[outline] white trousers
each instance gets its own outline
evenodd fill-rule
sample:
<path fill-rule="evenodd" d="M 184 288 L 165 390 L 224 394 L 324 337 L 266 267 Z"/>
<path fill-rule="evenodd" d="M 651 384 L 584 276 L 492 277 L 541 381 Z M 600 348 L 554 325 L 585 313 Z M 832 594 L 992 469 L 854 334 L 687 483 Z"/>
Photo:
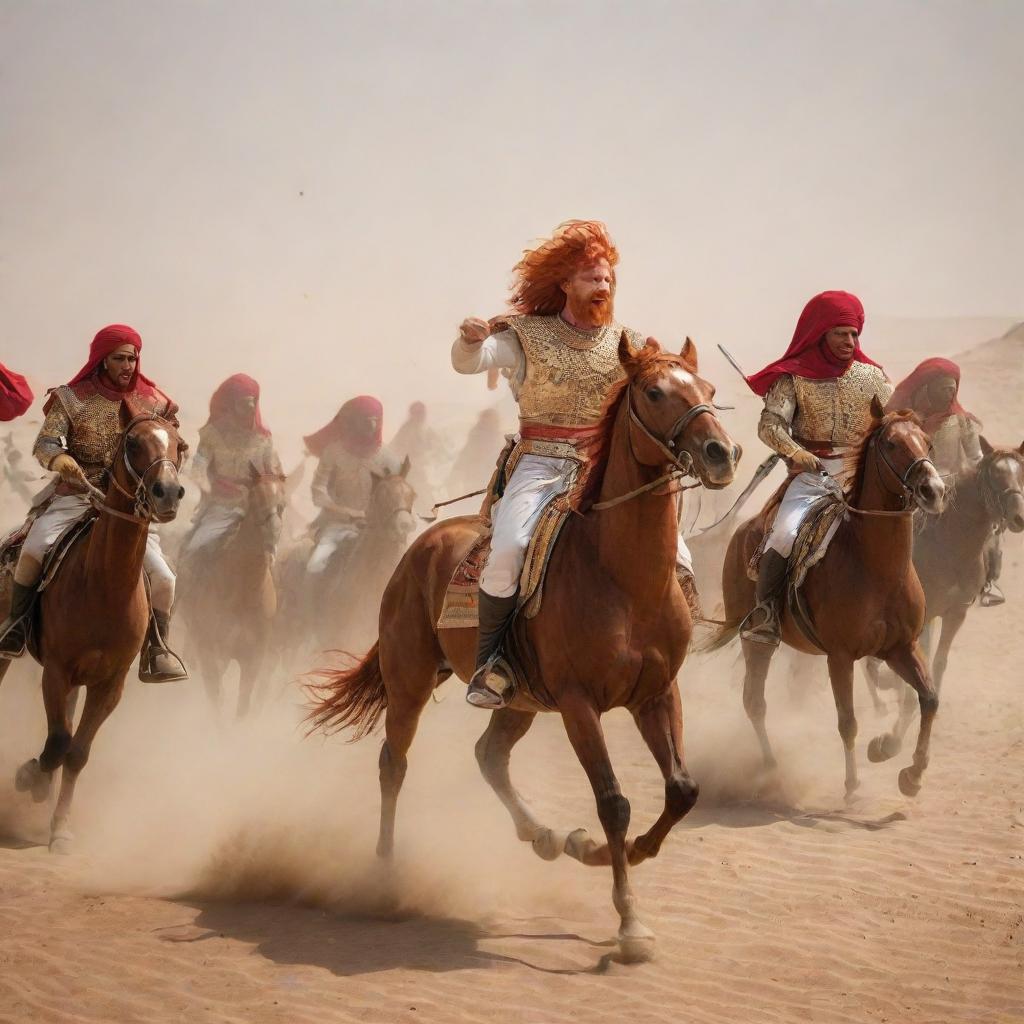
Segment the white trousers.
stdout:
<path fill-rule="evenodd" d="M 550 501 L 570 488 L 579 467 L 575 460 L 525 454 L 519 461 L 506 485 L 502 498 L 493 506 L 491 550 L 480 579 L 480 588 L 493 597 L 512 597 L 518 589 L 528 546 L 541 513 Z M 677 566 L 692 574 L 692 559 L 681 533 L 678 538 Z"/>
<path fill-rule="evenodd" d="M 317 542 L 307 564 L 307 571 L 311 574 L 315 575 L 325 572 L 334 555 L 343 544 L 351 541 L 358 536 L 359 528 L 353 524 L 337 522 L 325 524 L 319 531 Z"/>
<path fill-rule="evenodd" d="M 837 493 L 840 485 L 836 478 L 842 476 L 843 459 L 821 459 L 825 471 L 800 473 L 791 481 L 783 497 L 766 545 L 784 557 L 789 557 L 800 527 L 812 505 L 825 495 Z"/>
<path fill-rule="evenodd" d="M 33 522 L 22 548 L 22 553 L 41 563 L 49 550 L 64 530 L 90 510 L 90 503 L 87 497 L 80 495 L 56 496 L 41 515 Z M 151 525 L 149 529 L 143 568 L 149 578 L 153 607 L 161 611 L 170 611 L 174 599 L 175 576 L 165 559 L 155 527 Z"/>
<path fill-rule="evenodd" d="M 182 553 L 183 557 L 199 551 L 204 548 L 218 543 L 235 531 L 245 515 L 245 509 L 236 505 L 229 505 L 212 503 L 201 509 L 201 515 L 194 528 Z"/>

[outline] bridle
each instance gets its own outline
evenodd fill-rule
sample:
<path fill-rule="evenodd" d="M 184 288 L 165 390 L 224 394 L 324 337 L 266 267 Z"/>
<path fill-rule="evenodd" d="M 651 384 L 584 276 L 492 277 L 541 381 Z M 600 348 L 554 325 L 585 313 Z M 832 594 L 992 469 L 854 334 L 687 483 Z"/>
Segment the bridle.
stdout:
<path fill-rule="evenodd" d="M 135 416 L 123 430 L 113 460 L 115 464 L 120 458 L 132 482 L 135 486 L 134 491 L 130 491 L 119 482 L 112 468 L 108 470 L 109 478 L 118 492 L 124 497 L 133 502 L 133 512 L 128 514 L 107 505 L 102 491 L 90 485 L 90 499 L 93 506 L 98 512 L 141 525 L 148 525 L 154 521 L 155 513 L 149 503 L 147 484 L 148 477 L 157 466 L 168 464 L 177 469 L 177 462 L 165 456 L 154 460 L 141 474 L 135 470 L 128 457 L 127 442 L 132 430 L 142 422 L 161 420 L 156 414 L 147 413 Z"/>
<path fill-rule="evenodd" d="M 902 473 L 893 465 L 879 441 L 888 430 L 887 426 L 875 431 L 868 442 L 868 447 L 876 453 L 879 461 L 890 473 L 899 487 L 899 492 L 887 491 L 891 494 L 896 492 L 901 498 L 902 507 L 898 510 L 866 510 L 856 508 L 843 499 L 846 510 L 859 515 L 880 517 L 913 515 L 915 511 L 913 498 L 914 490 L 908 481 L 919 465 L 926 464 L 935 468 L 932 458 L 928 455 L 914 459 Z"/>
<path fill-rule="evenodd" d="M 401 479 L 410 493 L 408 502 L 392 509 L 384 516 L 374 520 L 374 524 L 378 528 L 389 528 L 396 525 L 400 516 L 406 513 L 414 519 L 416 518 L 413 506 L 415 499 L 415 493 L 401 474 L 390 474 L 380 480 L 379 486 L 392 479 Z M 367 528 L 371 526 L 370 517 L 366 517 Z M 423 516 L 419 518 L 426 520 Z"/>
<path fill-rule="evenodd" d="M 708 414 L 718 422 L 714 407 L 704 402 L 693 406 L 676 419 L 666 436 L 659 436 L 645 424 L 637 412 L 633 401 L 632 384 L 627 386 L 628 415 L 631 427 L 639 429 L 643 436 L 657 448 L 673 468 L 667 473 L 652 481 L 621 496 L 596 503 L 590 506 L 590 510 L 599 511 L 611 508 L 667 484 L 676 482 L 693 473 L 693 460 L 689 452 L 678 447 L 682 434 L 697 416 Z M 702 486 L 699 480 L 693 484 L 679 488 L 680 491 Z M 636 455 L 630 433 L 630 446 L 635 459 Z"/>
<path fill-rule="evenodd" d="M 995 452 L 996 457 L 982 463 L 979 474 L 982 480 L 984 501 L 986 509 L 1000 531 L 1004 529 L 1009 516 L 1002 501 L 1008 495 L 1024 497 L 1024 492 L 1021 487 L 1009 487 L 998 490 L 992 478 L 993 467 L 1003 459 L 1012 458 L 1016 463 L 1020 464 L 1022 460 L 1012 452 Z"/>

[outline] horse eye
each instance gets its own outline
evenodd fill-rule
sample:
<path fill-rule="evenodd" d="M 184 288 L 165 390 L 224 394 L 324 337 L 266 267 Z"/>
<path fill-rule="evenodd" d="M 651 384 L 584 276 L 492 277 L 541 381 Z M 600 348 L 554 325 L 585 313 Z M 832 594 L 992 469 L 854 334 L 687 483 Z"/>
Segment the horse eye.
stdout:
<path fill-rule="evenodd" d="M 652 402 L 656 402 L 662 399 L 664 395 L 660 388 L 656 387 L 647 388 L 646 395 Z"/>

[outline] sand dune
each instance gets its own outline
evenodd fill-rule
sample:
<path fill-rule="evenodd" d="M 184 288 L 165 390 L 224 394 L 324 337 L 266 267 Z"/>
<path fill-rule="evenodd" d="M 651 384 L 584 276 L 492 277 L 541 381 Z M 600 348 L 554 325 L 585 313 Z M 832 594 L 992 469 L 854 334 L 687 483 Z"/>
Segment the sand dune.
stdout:
<path fill-rule="evenodd" d="M 531 1024 L 568 1021 L 817 1022 L 1024 1021 L 1024 808 L 1024 707 L 1019 684 L 1024 588 L 1019 537 L 1006 550 L 1006 606 L 971 613 L 953 653 L 923 791 L 914 802 L 900 796 L 895 775 L 907 758 L 864 767 L 862 790 L 850 805 L 842 800 L 842 753 L 825 672 L 804 684 L 790 682 L 781 664 L 769 684 L 769 724 L 783 766 L 778 786 L 764 787 L 757 772 L 756 745 L 740 704 L 739 669 L 732 651 L 683 666 L 688 763 L 702 786 L 701 801 L 656 859 L 634 872 L 638 899 L 660 942 L 655 962 L 629 967 L 616 961 L 610 873 L 564 860 L 546 865 L 516 840 L 503 811 L 477 775 L 470 745 L 485 723 L 450 682 L 423 719 L 400 809 L 396 870 L 385 875 L 372 855 L 377 810 L 376 741 L 302 740 L 293 689 L 252 724 L 235 728 L 213 723 L 198 688 L 145 688 L 135 682 L 99 738 L 78 790 L 76 856 L 57 859 L 45 851 L 47 808 L 26 803 L 10 783 L 16 764 L 38 752 L 44 732 L 34 667 L 17 665 L 0 694 L 0 1022 L 199 1022 L 442 1021 Z M 556 719 L 541 720 L 513 756 L 516 782 L 553 826 L 597 828 L 592 796 Z M 1010 335 L 962 357 L 973 403 L 993 441 L 1020 443 L 1021 341 Z M 660 810 L 661 780 L 626 714 L 606 719 L 612 755 L 640 828 Z M 859 756 L 880 726 L 861 688 Z"/>

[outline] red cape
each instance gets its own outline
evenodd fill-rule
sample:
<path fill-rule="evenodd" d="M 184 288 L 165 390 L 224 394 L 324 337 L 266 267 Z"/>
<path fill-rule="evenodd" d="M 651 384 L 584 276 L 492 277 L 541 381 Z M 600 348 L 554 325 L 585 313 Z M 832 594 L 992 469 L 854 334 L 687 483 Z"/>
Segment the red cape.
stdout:
<path fill-rule="evenodd" d="M 216 424 L 232 412 L 233 405 L 239 398 L 253 397 L 256 401 L 251 429 L 264 436 L 270 436 L 271 432 L 262 421 L 259 403 L 260 395 L 260 386 L 255 379 L 245 374 L 239 373 L 227 378 L 216 390 L 210 400 L 208 423 Z"/>
<path fill-rule="evenodd" d="M 304 437 L 305 447 L 314 457 L 320 457 L 326 447 L 339 440 L 348 452 L 361 457 L 373 455 L 381 448 L 383 433 L 383 407 L 379 400 L 370 396 L 363 395 L 350 400 L 343 405 L 332 421 L 315 433 Z M 362 435 L 354 425 L 358 422 L 373 417 L 377 419 L 376 434 L 368 437 Z"/>
<path fill-rule="evenodd" d="M 843 291 L 827 291 L 815 296 L 807 303 L 798 321 L 791 343 L 782 357 L 746 379 L 752 390 L 760 396 L 764 396 L 779 377 L 789 374 L 815 380 L 834 379 L 842 376 L 854 361 L 880 366 L 861 351 L 859 341 L 850 360 L 845 362 L 838 361 L 827 348 L 823 340 L 829 330 L 842 326 L 851 326 L 862 332 L 865 320 L 863 307 L 858 297 Z"/>
<path fill-rule="evenodd" d="M 8 369 L 0 362 L 0 421 L 7 421 L 12 420 L 24 414 L 33 402 L 34 395 L 25 378 L 21 375 Z"/>
<path fill-rule="evenodd" d="M 961 375 L 959 365 L 948 359 L 936 357 L 924 360 L 902 381 L 897 385 L 886 407 L 887 411 L 913 409 L 922 419 L 925 431 L 931 433 L 946 419 L 953 415 L 962 415 L 980 423 L 977 417 L 962 407 L 958 399 L 958 392 Z M 956 381 L 957 391 L 947 408 L 941 411 L 928 413 L 915 407 L 913 403 L 914 396 L 927 384 L 940 377 L 951 377 Z"/>

